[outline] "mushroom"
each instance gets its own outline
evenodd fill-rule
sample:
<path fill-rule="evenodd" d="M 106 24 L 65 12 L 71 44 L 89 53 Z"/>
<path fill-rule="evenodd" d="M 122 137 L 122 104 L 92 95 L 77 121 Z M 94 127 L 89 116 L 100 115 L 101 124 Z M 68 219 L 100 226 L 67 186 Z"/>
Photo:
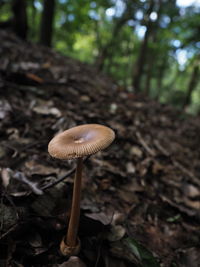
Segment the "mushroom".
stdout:
<path fill-rule="evenodd" d="M 63 160 L 73 159 L 76 158 L 77 160 L 77 164 L 74 182 L 72 202 L 71 212 L 69 222 L 67 233 L 61 242 L 60 247 L 61 253 L 65 256 L 69 256 L 78 254 L 80 249 L 80 241 L 77 237 L 78 228 L 79 224 L 80 210 L 81 188 L 81 183 L 83 163 L 83 157 L 94 154 L 99 151 L 104 149 L 111 144 L 115 137 L 115 134 L 113 130 L 105 126 L 97 124 L 86 124 L 71 128 L 57 135 L 49 142 L 48 149 L 49 154 L 53 157 Z"/>

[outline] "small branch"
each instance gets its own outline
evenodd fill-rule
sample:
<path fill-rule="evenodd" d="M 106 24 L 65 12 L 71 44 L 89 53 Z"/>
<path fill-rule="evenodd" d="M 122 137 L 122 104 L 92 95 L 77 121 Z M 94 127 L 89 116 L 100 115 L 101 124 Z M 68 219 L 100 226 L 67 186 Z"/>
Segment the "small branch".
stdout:
<path fill-rule="evenodd" d="M 170 155 L 170 153 L 162 146 L 161 145 L 158 141 L 159 140 L 154 140 L 154 143 L 160 152 L 167 157 L 171 156 Z"/>
<path fill-rule="evenodd" d="M 136 132 L 136 137 L 137 135 L 138 140 L 140 143 L 144 148 L 151 156 L 155 157 L 156 155 L 155 151 L 152 150 L 145 141 L 142 137 L 140 133 L 138 132 Z"/>
<path fill-rule="evenodd" d="M 184 173 L 189 176 L 193 183 L 198 184 L 196 185 L 200 186 L 200 179 L 199 179 L 190 171 L 183 166 L 178 162 L 174 160 L 173 163 L 177 168 L 178 168 Z"/>
<path fill-rule="evenodd" d="M 0 235 L 0 240 L 7 236 L 8 234 L 16 229 L 18 224 L 14 224 L 14 225 L 10 227 L 7 231 L 7 232 L 4 233 Z"/>
<path fill-rule="evenodd" d="M 172 158 L 171 159 L 171 160 L 174 166 L 176 167 L 188 176 L 189 176 L 193 183 L 198 184 L 196 185 L 200 186 L 200 179 L 197 178 L 192 172 L 187 169 L 177 161 Z M 165 156 L 170 157 L 170 153 L 163 147 L 162 146 L 158 141 L 159 140 L 155 140 L 154 143 L 161 153 L 163 153 Z"/>
<path fill-rule="evenodd" d="M 13 178 L 14 178 L 19 181 L 24 183 L 29 186 L 29 187 L 32 191 L 33 192 L 38 195 L 39 195 L 43 194 L 42 189 L 41 191 L 39 187 L 38 189 L 37 183 L 34 183 L 28 180 L 24 174 L 25 173 L 20 172 L 16 172 L 18 173 L 13 174 Z"/>
<path fill-rule="evenodd" d="M 45 185 L 39 189 L 44 191 L 56 185 L 61 182 L 66 178 L 73 174 L 76 170 L 76 167 L 73 168 L 73 169 L 61 177 L 54 181 L 46 185 Z M 88 160 L 90 156 L 88 156 L 84 159 L 83 163 L 87 161 Z"/>

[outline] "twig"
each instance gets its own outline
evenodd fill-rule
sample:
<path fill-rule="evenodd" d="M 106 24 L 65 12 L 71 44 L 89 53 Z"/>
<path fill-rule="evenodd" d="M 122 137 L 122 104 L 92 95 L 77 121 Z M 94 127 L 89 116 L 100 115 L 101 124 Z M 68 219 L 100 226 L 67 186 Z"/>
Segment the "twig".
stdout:
<path fill-rule="evenodd" d="M 33 192 L 38 195 L 39 195 L 43 194 L 42 189 L 41 191 L 39 187 L 38 189 L 37 183 L 34 183 L 28 180 L 24 174 L 25 173 L 19 172 L 13 174 L 13 178 L 19 181 L 24 183 L 29 186 L 29 187 L 32 191 Z"/>
<path fill-rule="evenodd" d="M 172 158 L 171 159 L 171 160 L 174 166 L 176 167 L 191 178 L 192 181 L 199 186 L 200 186 L 200 179 L 197 178 L 192 172 L 187 169 L 177 161 Z M 163 147 L 162 146 L 158 141 L 159 140 L 155 140 L 154 143 L 156 146 L 160 151 L 160 152 L 164 154 L 165 156 L 170 157 L 170 153 Z"/>
<path fill-rule="evenodd" d="M 170 155 L 170 153 L 162 146 L 161 145 L 158 140 L 154 140 L 154 143 L 161 153 L 163 153 L 163 155 L 165 155 L 167 157 L 171 156 Z"/>
<path fill-rule="evenodd" d="M 189 216 L 195 216 L 199 221 L 199 215 L 192 209 L 185 207 L 181 205 L 176 204 L 176 203 L 171 200 L 166 196 L 164 195 L 160 195 L 160 197 L 162 200 L 162 201 L 167 203 L 173 207 L 174 207 L 179 210 L 179 211 L 188 215 Z"/>
<path fill-rule="evenodd" d="M 199 179 L 190 171 L 183 166 L 178 162 L 174 160 L 173 163 L 173 164 L 183 172 L 190 177 L 193 182 L 199 186 L 200 186 L 200 179 Z"/>
<path fill-rule="evenodd" d="M 61 177 L 54 181 L 48 184 L 43 186 L 43 187 L 40 188 L 41 191 L 44 191 L 56 185 L 61 182 L 66 178 L 73 174 L 75 172 L 76 168 L 75 166 L 73 169 Z M 91 156 L 87 156 L 84 160 L 83 162 L 86 162 L 89 158 Z"/>
<path fill-rule="evenodd" d="M 4 233 L 0 235 L 0 241 L 2 239 L 6 236 L 11 232 L 17 228 L 17 223 L 15 224 L 8 229 L 7 232 Z"/>
<path fill-rule="evenodd" d="M 138 132 L 136 132 L 136 135 L 138 139 L 141 144 L 150 155 L 154 157 L 156 156 L 156 154 L 148 145 L 142 137 L 140 133 Z"/>

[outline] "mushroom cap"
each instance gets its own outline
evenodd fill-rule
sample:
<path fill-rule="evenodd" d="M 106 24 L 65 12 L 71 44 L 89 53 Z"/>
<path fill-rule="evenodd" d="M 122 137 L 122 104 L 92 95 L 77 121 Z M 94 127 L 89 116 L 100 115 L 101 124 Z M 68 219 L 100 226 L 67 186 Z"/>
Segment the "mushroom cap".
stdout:
<path fill-rule="evenodd" d="M 104 149 L 111 144 L 115 137 L 114 131 L 108 127 L 102 125 L 96 124 L 86 124 L 71 128 L 55 136 L 49 143 L 48 147 L 48 151 L 51 156 L 55 158 L 66 160 L 68 159 L 77 158 L 93 154 L 99 151 Z"/>

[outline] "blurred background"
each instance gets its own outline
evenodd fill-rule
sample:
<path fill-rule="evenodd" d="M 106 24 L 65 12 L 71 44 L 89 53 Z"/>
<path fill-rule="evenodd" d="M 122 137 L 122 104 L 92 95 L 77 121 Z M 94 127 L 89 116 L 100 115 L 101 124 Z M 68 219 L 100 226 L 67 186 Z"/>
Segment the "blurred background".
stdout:
<path fill-rule="evenodd" d="M 63 54 L 84 62 L 94 65 L 99 72 L 104 72 L 114 79 L 120 86 L 122 90 L 127 90 L 131 93 L 137 93 L 146 95 L 163 103 L 168 103 L 193 114 L 200 114 L 200 80 L 199 76 L 200 54 L 200 0 L 105 0 L 92 1 L 88 0 L 5 0 L 0 0 L 0 28 L 9 31 L 13 31 L 21 38 L 33 43 L 37 43 L 51 47 Z"/>

